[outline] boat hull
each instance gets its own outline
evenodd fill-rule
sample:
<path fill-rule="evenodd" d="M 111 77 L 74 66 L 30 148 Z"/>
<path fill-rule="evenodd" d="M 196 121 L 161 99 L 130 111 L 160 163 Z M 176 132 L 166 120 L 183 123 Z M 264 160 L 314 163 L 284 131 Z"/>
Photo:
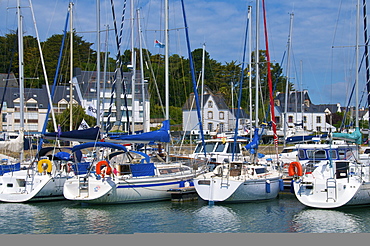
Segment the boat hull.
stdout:
<path fill-rule="evenodd" d="M 186 182 L 190 183 L 193 176 L 193 174 L 189 175 L 185 175 L 174 177 L 157 177 L 141 178 L 121 179 L 108 177 L 101 179 L 98 178 L 94 175 L 90 175 L 84 184 L 79 178 L 70 179 L 65 183 L 63 193 L 65 198 L 69 200 L 78 201 L 84 203 L 101 204 L 124 203 L 133 203 L 159 201 L 171 199 L 171 194 L 168 190 L 179 188 Z"/>
<path fill-rule="evenodd" d="M 195 178 L 194 181 L 194 185 L 196 190 L 198 194 L 203 200 L 213 202 L 248 202 L 253 201 L 273 199 L 277 197 L 280 190 L 280 178 L 276 177 L 276 178 L 267 179 L 241 180 L 233 180 L 228 182 L 228 185 L 224 185 L 221 178 L 209 178 L 211 179 Z"/>
<path fill-rule="evenodd" d="M 34 176 L 32 181 L 27 178 L 27 170 L 21 170 L 23 171 L 14 172 L 12 176 L 9 172 L 9 174 L 5 174 L 1 177 L 0 196 L 0 201 L 5 202 L 12 202 L 16 203 L 27 202 L 43 201 L 58 200 L 64 199 L 63 192 L 63 188 L 64 184 L 67 179 L 67 176 L 61 176 L 61 175 L 53 177 L 53 176 L 41 174 L 37 174 Z"/>
<path fill-rule="evenodd" d="M 293 184 L 295 194 L 298 200 L 303 204 L 309 207 L 318 208 L 329 208 L 327 209 L 342 207 L 342 206 L 359 205 L 363 205 L 370 204 L 370 182 L 349 182 L 346 180 L 337 180 L 336 186 L 329 187 L 324 183 L 314 183 L 313 185 L 309 183 L 303 184 L 300 182 L 294 181 Z"/>

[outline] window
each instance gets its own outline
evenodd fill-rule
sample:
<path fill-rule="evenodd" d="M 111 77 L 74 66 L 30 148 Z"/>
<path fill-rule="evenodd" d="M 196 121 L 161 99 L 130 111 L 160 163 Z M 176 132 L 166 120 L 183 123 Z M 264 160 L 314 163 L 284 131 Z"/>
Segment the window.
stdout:
<path fill-rule="evenodd" d="M 293 123 L 293 116 L 288 116 L 288 123 Z"/>
<path fill-rule="evenodd" d="M 316 123 L 321 123 L 321 116 L 317 116 L 316 119 Z"/>
<path fill-rule="evenodd" d="M 304 116 L 303 118 L 303 122 L 306 123 L 307 123 L 307 116 Z"/>
<path fill-rule="evenodd" d="M 224 112 L 220 112 L 219 115 L 219 119 L 224 119 Z"/>
<path fill-rule="evenodd" d="M 325 150 L 307 150 L 307 157 L 310 159 L 327 159 L 326 153 Z"/>
<path fill-rule="evenodd" d="M 280 116 L 276 116 L 275 119 L 275 123 L 278 124 L 280 123 Z"/>
<path fill-rule="evenodd" d="M 321 132 L 321 127 L 319 125 L 317 128 L 316 126 L 316 131 L 319 132 Z"/>
<path fill-rule="evenodd" d="M 213 112 L 212 111 L 208 111 L 208 119 L 213 119 Z"/>
<path fill-rule="evenodd" d="M 208 123 L 208 130 L 211 131 L 213 130 L 213 123 Z"/>
<path fill-rule="evenodd" d="M 221 123 L 219 125 L 219 130 L 220 132 L 224 132 L 224 125 L 225 124 Z"/>
<path fill-rule="evenodd" d="M 208 101 L 208 108 L 213 108 L 213 102 L 212 101 Z"/>

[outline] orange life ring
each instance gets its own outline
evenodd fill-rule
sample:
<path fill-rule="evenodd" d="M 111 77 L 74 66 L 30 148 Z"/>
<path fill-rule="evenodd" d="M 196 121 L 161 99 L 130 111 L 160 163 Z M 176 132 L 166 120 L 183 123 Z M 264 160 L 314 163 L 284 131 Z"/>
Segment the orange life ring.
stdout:
<path fill-rule="evenodd" d="M 289 168 L 288 170 L 289 176 L 293 176 L 295 175 L 302 176 L 303 174 L 302 165 L 298 162 L 292 162 L 289 164 Z"/>
<path fill-rule="evenodd" d="M 96 165 L 96 174 L 100 175 L 101 173 L 103 177 L 106 174 L 107 175 L 110 175 L 112 172 L 112 170 L 110 166 L 107 161 L 103 160 L 104 161 L 99 161 Z M 102 166 L 106 167 L 106 170 L 104 175 L 104 173 L 102 173 Z"/>

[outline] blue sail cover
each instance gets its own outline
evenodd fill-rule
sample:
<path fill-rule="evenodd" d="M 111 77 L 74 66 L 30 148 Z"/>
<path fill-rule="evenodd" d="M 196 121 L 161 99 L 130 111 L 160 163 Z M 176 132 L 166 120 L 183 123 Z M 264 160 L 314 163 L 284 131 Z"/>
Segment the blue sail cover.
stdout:
<path fill-rule="evenodd" d="M 245 146 L 246 149 L 253 150 L 257 149 L 259 145 L 260 137 L 258 133 L 258 128 L 256 128 L 254 132 L 254 135 L 252 141 Z"/>
<path fill-rule="evenodd" d="M 169 131 L 170 127 L 169 120 L 162 121 L 162 125 L 161 129 L 155 131 L 140 133 L 142 134 L 128 135 L 113 135 L 108 138 L 111 140 L 117 140 L 130 143 L 145 143 L 166 142 L 170 142 L 170 136 Z"/>
<path fill-rule="evenodd" d="M 44 138 L 47 139 L 57 139 L 67 141 L 77 141 L 82 142 L 97 141 L 101 139 L 100 131 L 100 127 L 92 127 L 94 128 L 90 128 L 81 130 L 75 130 L 64 132 L 59 133 L 57 132 L 53 132 L 44 134 Z"/>
<path fill-rule="evenodd" d="M 354 132 L 349 134 L 350 133 L 333 133 L 333 138 L 347 140 L 345 141 L 355 142 L 357 144 L 362 144 L 362 135 L 358 127 L 357 127 L 355 131 Z"/>
<path fill-rule="evenodd" d="M 155 174 L 154 169 L 155 171 L 155 168 L 154 163 L 148 163 L 144 164 L 130 164 L 130 167 L 132 174 L 133 177 L 148 176 L 154 176 Z"/>
<path fill-rule="evenodd" d="M 299 142 L 310 141 L 314 138 L 326 138 L 327 136 L 327 134 L 323 134 L 323 135 L 316 136 L 318 135 L 310 136 L 312 135 L 306 136 L 294 136 L 286 138 L 286 142 L 289 143 L 295 143 Z"/>
<path fill-rule="evenodd" d="M 125 146 L 113 143 L 107 142 L 88 142 L 86 143 L 82 143 L 84 144 L 77 145 L 72 148 L 72 152 L 74 152 L 82 149 L 94 147 L 108 147 L 114 149 L 122 150 L 126 152 L 127 150 Z"/>

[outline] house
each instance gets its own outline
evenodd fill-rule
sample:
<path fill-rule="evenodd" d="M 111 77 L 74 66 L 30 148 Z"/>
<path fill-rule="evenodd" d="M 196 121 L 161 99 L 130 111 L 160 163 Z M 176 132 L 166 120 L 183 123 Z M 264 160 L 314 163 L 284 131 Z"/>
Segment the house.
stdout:
<path fill-rule="evenodd" d="M 128 125 L 127 120 L 131 123 L 135 120 L 135 131 L 142 130 L 149 131 L 150 127 L 150 105 L 147 80 L 141 83 L 141 76 L 140 71 L 136 71 L 135 76 L 135 93 L 133 98 L 132 89 L 132 72 L 122 72 L 122 79 L 118 73 L 116 80 L 117 81 L 122 81 L 120 87 L 116 81 L 115 91 L 112 94 L 112 90 L 115 74 L 114 72 L 101 72 L 100 77 L 100 94 L 100 108 L 103 115 L 101 124 L 103 129 L 105 129 L 109 120 L 113 126 L 112 130 L 121 129 L 119 130 L 128 131 L 132 124 Z M 81 71 L 78 67 L 75 70 L 75 75 L 78 82 L 75 84 L 82 105 L 85 109 L 90 108 L 97 108 L 97 87 L 96 83 L 97 75 L 97 71 Z M 134 97 L 134 108 L 132 101 Z M 111 106 L 111 99 L 113 99 L 113 103 Z M 108 119 L 109 112 L 110 110 L 110 118 Z M 116 97 L 116 95 L 121 95 L 120 97 Z M 120 111 L 116 109 L 120 107 Z"/>
<path fill-rule="evenodd" d="M 112 94 L 112 88 L 115 74 L 111 72 L 106 73 L 105 77 L 102 71 L 100 78 L 100 94 L 101 112 L 103 116 L 101 124 L 104 130 L 107 125 L 109 110 L 111 114 L 110 121 L 114 125 L 113 129 L 121 128 L 119 129 L 126 131 L 133 125 L 127 125 L 127 114 L 130 122 L 135 121 L 135 131 L 144 129 L 144 122 L 147 122 L 145 131 L 149 131 L 150 111 L 147 83 L 141 83 L 140 71 L 136 71 L 135 87 L 134 106 L 132 108 L 132 72 L 125 72 L 122 79 L 118 76 L 116 81 L 123 81 L 126 87 L 116 84 L 116 89 Z M 37 133 L 41 132 L 44 124 L 49 103 L 48 95 L 46 85 L 41 88 L 25 88 L 24 98 L 25 100 L 25 131 Z M 85 108 L 88 112 L 88 108 L 96 109 L 98 94 L 96 82 L 97 72 L 93 71 L 81 71 L 78 67 L 74 71 L 75 78 L 73 90 L 73 103 L 78 104 Z M 13 75 L 15 82 L 7 85 L 5 94 L 4 96 L 5 87 L 0 87 L 0 95 L 4 95 L 3 107 L 1 113 L 1 123 L 2 131 L 15 132 L 19 131 L 20 125 L 20 105 L 19 88 Z M 69 107 L 70 86 L 57 86 L 53 100 L 53 105 L 55 113 L 60 113 Z M 125 101 L 124 92 L 127 96 Z M 126 91 L 122 91 L 124 87 Z M 132 112 L 134 107 L 134 115 Z M 111 98 L 113 103 L 111 104 Z"/>
<path fill-rule="evenodd" d="M 336 112 L 341 112 L 340 104 L 325 104 L 317 105 L 313 104 L 310 98 L 307 89 L 302 91 L 293 91 L 289 92 L 289 96 L 287 99 L 287 105 L 285 108 L 285 93 L 277 93 L 274 100 L 275 110 L 275 118 L 278 129 L 284 129 L 284 121 L 285 109 L 286 111 L 286 122 L 287 128 L 294 128 L 298 126 L 301 126 L 303 130 L 311 132 L 323 132 L 336 131 L 336 128 L 329 123 L 326 119 L 331 117 L 329 116 Z"/>
<path fill-rule="evenodd" d="M 45 121 L 49 103 L 48 95 L 46 86 L 45 85 L 41 88 L 25 88 L 24 91 L 24 131 L 30 133 L 37 133 L 41 132 Z M 19 88 L 15 87 L 6 87 L 6 93 L 4 94 L 5 88 L 0 86 L 0 95 L 4 95 L 3 105 L 1 112 L 2 124 L 1 122 L 2 131 L 13 132 L 18 132 L 20 128 L 20 101 Z M 60 113 L 69 107 L 70 88 L 66 86 L 58 86 L 55 88 L 53 109 L 55 113 Z M 75 91 L 73 93 L 73 104 L 79 104 L 80 102 Z"/>
<path fill-rule="evenodd" d="M 203 96 L 199 94 L 199 99 L 201 110 L 201 115 L 204 133 L 207 134 L 211 134 L 229 132 L 234 130 L 236 126 L 236 116 L 239 110 L 235 109 L 230 109 L 227 105 L 223 96 L 221 93 L 214 93 L 205 85 Z M 200 129 L 195 100 L 194 93 L 191 93 L 189 97 L 183 106 L 182 110 L 183 118 L 183 131 L 187 133 L 187 134 L 198 135 Z M 239 122 L 238 129 L 241 130 L 245 129 L 249 124 L 249 117 L 242 108 L 239 112 Z"/>

